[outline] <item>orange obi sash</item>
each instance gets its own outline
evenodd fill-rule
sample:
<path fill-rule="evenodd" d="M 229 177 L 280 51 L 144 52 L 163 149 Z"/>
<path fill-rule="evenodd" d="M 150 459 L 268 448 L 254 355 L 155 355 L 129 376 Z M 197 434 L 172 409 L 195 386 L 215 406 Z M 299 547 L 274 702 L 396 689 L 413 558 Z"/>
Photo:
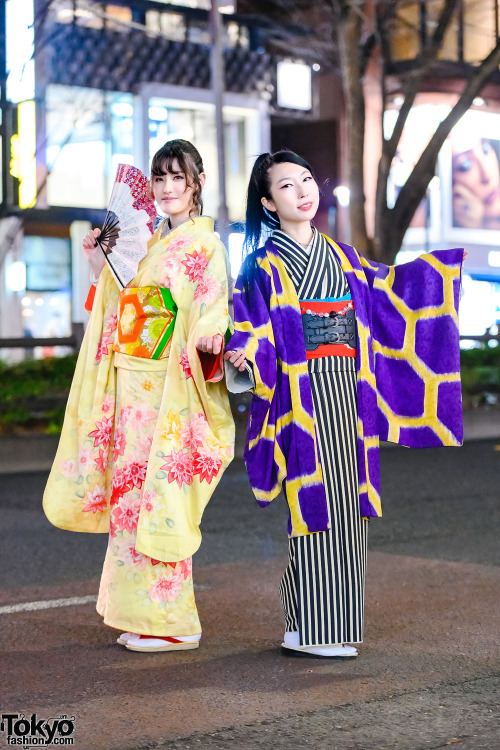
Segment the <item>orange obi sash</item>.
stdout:
<path fill-rule="evenodd" d="M 172 336 L 176 318 L 177 308 L 169 289 L 155 286 L 144 287 L 125 287 L 120 294 L 117 328 L 113 351 L 149 359 L 159 360 L 168 356 L 168 349 Z"/>

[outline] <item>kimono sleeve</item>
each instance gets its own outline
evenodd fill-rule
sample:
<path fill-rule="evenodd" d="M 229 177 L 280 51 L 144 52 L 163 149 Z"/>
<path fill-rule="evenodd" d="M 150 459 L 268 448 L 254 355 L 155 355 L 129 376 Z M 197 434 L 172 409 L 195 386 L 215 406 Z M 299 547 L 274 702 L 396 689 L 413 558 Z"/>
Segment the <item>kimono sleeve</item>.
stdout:
<path fill-rule="evenodd" d="M 250 409 L 245 452 L 244 456 L 250 483 L 259 505 L 265 506 L 280 493 L 281 483 L 286 474 L 285 460 L 276 437 L 277 404 L 276 386 L 277 382 L 277 360 L 274 333 L 271 319 L 270 308 L 271 288 L 265 288 L 269 277 L 263 269 L 256 267 L 250 255 L 244 264 L 236 283 L 233 299 L 234 306 L 235 332 L 227 346 L 228 350 L 244 349 L 246 357 L 252 368 L 255 384 Z"/>
<path fill-rule="evenodd" d="M 444 445 L 461 445 L 463 441 L 463 427 L 461 397 L 458 313 L 463 255 L 462 249 L 436 251 L 425 254 L 410 263 L 392 267 L 381 265 L 375 267 L 365 263 L 365 272 L 371 288 L 374 362 L 379 414 L 378 418 L 380 438 L 411 447 L 428 447 Z"/>
<path fill-rule="evenodd" d="M 271 290 L 266 288 L 265 273 L 255 266 L 255 262 L 250 256 L 245 262 L 236 283 L 233 296 L 235 330 L 226 348 L 230 350 L 244 349 L 246 359 L 251 365 L 256 388 L 255 395 L 267 398 L 271 397 L 270 390 L 275 387 L 277 361 L 274 334 L 269 306 L 270 302 Z"/>
<path fill-rule="evenodd" d="M 190 358 L 197 356 L 201 364 L 204 377 L 207 382 L 217 382 L 223 378 L 223 347 L 218 355 L 201 352 L 196 349 L 196 342 L 203 336 L 213 337 L 219 334 L 224 338 L 232 325 L 228 310 L 228 268 L 227 253 L 225 248 L 215 235 L 210 242 L 205 242 L 205 248 L 209 246 L 211 253 L 210 258 L 202 276 L 198 280 L 193 297 L 193 303 L 189 317 L 188 352 Z"/>

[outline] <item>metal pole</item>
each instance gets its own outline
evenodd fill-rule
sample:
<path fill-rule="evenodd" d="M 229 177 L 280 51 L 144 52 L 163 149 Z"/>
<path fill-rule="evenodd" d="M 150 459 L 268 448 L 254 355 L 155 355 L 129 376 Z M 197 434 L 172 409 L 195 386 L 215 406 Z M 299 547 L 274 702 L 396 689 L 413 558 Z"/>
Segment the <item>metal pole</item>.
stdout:
<path fill-rule="evenodd" d="M 219 200 L 217 223 L 217 229 L 223 242 L 227 244 L 229 229 L 229 220 L 226 191 L 226 171 L 224 125 L 223 120 L 223 96 L 225 85 L 223 52 L 221 36 L 222 24 L 217 0 L 211 0 L 210 16 L 211 36 L 211 61 L 212 87 L 214 96 L 215 110 L 216 140 L 218 163 L 218 178 Z"/>
<path fill-rule="evenodd" d="M 10 127 L 7 126 L 7 120 L 10 119 L 10 112 L 8 108 L 6 96 L 6 80 L 7 76 L 6 55 L 6 5 L 3 1 L 0 5 L 0 101 L 2 125 L 1 126 L 1 148 L 2 170 L 1 178 L 2 206 L 5 210 L 8 204 L 8 171 L 10 167 Z"/>

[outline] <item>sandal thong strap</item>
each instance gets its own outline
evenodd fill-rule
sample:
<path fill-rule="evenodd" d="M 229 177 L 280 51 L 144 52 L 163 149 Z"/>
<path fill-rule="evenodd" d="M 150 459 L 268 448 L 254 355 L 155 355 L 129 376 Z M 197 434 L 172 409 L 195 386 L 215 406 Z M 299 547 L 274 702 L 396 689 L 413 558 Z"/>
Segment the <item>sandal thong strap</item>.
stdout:
<path fill-rule="evenodd" d="M 163 640 L 170 643 L 183 643 L 186 641 L 182 641 L 184 640 L 173 637 L 169 637 L 145 635 L 141 635 L 140 634 L 139 639 L 147 640 L 152 639 Z"/>

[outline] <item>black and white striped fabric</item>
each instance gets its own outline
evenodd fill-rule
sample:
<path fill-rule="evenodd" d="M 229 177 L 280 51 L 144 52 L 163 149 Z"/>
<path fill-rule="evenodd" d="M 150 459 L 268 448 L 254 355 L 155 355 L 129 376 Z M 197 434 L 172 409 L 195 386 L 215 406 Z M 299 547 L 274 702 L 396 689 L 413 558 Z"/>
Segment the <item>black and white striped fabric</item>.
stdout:
<path fill-rule="evenodd" d="M 358 501 L 356 359 L 349 357 L 331 356 L 308 361 L 322 471 L 332 524 L 331 530 L 289 539 L 289 563 L 280 585 L 280 594 L 287 631 L 300 631 L 300 644 L 307 646 L 346 643 L 360 643 L 363 639 L 364 601 L 368 522 L 360 517 Z M 350 292 L 348 284 L 337 259 L 323 236 L 314 229 L 311 245 L 306 250 L 280 230 L 273 233 L 272 238 L 300 299 L 321 299 L 327 297 L 341 297 Z"/>

